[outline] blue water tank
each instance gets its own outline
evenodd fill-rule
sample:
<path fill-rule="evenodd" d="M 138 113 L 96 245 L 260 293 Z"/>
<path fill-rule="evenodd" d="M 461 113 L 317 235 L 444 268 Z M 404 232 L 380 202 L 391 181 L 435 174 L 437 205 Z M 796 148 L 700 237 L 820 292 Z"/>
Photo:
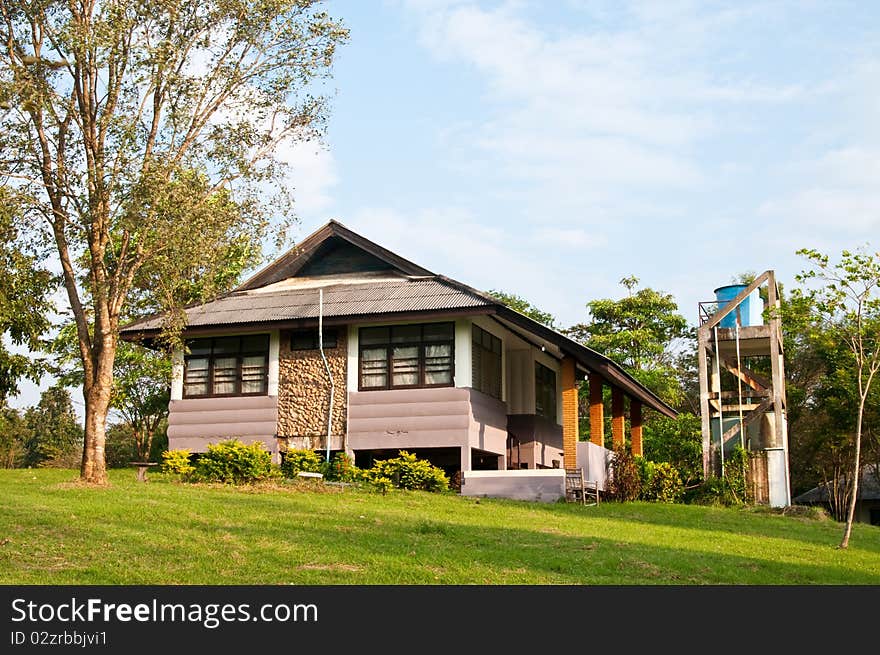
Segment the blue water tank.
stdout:
<path fill-rule="evenodd" d="M 743 327 L 763 324 L 763 302 L 760 297 L 759 290 L 755 288 L 740 304 L 740 325 Z M 721 286 L 715 289 L 716 300 L 718 304 L 718 310 L 722 309 L 747 288 L 747 285 L 739 284 Z M 736 310 L 728 314 L 719 322 L 718 327 L 725 328 L 736 328 Z"/>

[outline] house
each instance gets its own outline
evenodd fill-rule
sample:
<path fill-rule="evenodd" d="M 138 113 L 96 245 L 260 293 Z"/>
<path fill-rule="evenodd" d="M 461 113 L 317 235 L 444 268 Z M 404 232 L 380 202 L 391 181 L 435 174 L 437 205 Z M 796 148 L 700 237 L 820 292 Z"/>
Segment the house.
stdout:
<path fill-rule="evenodd" d="M 859 482 L 858 495 L 856 502 L 854 517 L 855 521 L 880 526 L 880 466 L 874 464 L 864 466 Z M 818 505 L 830 510 L 829 489 L 823 484 L 801 494 L 793 499 L 793 503 L 797 505 Z"/>
<path fill-rule="evenodd" d="M 600 448 L 604 445 L 602 390 L 611 387 L 613 443 L 624 443 L 625 418 L 629 412 L 632 450 L 641 455 L 643 407 L 674 418 L 675 412 L 610 359 L 513 310 L 481 291 L 416 265 L 332 220 L 232 291 L 212 301 L 186 308 L 185 349 L 175 353 L 168 428 L 169 448 L 203 452 L 209 443 L 231 438 L 263 443 L 277 462 L 288 448 L 349 452 L 359 467 L 408 449 L 453 474 L 459 471 L 554 468 L 574 468 L 578 463 L 578 387 L 589 380 L 591 441 Z M 161 315 L 132 322 L 120 332 L 124 340 L 148 342 L 161 331 Z"/>

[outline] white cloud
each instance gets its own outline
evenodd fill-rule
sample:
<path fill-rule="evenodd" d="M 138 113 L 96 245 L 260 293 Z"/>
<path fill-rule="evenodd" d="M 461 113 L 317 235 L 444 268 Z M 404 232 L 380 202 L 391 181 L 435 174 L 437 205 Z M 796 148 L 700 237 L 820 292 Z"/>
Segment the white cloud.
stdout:
<path fill-rule="evenodd" d="M 880 147 L 857 145 L 829 150 L 813 159 L 792 164 L 791 172 L 800 181 L 793 190 L 768 199 L 758 208 L 759 215 L 784 221 L 790 226 L 808 227 L 819 233 L 824 232 L 838 236 L 856 236 L 877 231 L 880 227 L 880 189 L 876 186 L 880 175 Z"/>

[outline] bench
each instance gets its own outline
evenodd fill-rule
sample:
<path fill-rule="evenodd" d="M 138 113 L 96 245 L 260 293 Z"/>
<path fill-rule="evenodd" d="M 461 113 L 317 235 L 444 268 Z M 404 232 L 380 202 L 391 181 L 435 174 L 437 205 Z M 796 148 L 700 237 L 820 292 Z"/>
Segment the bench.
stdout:
<path fill-rule="evenodd" d="M 153 467 L 159 465 L 154 462 L 130 462 L 131 465 L 137 467 L 137 480 L 141 482 L 147 482 L 147 472 L 148 468 Z"/>

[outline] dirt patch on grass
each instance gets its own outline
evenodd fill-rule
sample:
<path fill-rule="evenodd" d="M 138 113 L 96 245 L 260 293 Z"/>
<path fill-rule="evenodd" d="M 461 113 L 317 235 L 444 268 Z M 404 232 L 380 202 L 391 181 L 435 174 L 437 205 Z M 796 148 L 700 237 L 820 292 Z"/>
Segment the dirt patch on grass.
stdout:
<path fill-rule="evenodd" d="M 304 570 L 334 571 L 355 572 L 359 572 L 363 571 L 363 567 L 349 564 L 338 563 L 336 564 L 307 564 L 299 566 L 298 568 Z"/>
<path fill-rule="evenodd" d="M 50 488 L 63 490 L 74 489 L 103 490 L 111 489 L 113 485 L 109 482 L 103 485 L 87 482 L 80 479 L 74 479 L 69 481 L 57 483 L 50 485 Z"/>

